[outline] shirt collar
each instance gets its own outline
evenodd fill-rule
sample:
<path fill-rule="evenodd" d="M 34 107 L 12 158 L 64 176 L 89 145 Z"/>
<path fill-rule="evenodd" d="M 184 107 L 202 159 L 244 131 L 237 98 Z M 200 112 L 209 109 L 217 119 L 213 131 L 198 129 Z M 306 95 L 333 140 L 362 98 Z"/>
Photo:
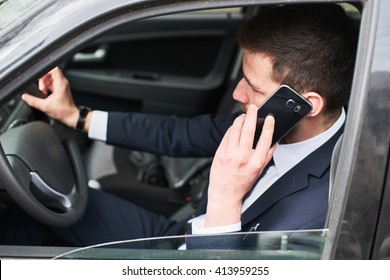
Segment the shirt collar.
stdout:
<path fill-rule="evenodd" d="M 283 175 L 307 156 L 328 141 L 342 126 L 345 121 L 346 115 L 343 107 L 342 112 L 336 122 L 329 128 L 325 131 L 307 140 L 296 143 L 290 144 L 278 144 L 273 155 L 275 166 L 279 176 Z"/>

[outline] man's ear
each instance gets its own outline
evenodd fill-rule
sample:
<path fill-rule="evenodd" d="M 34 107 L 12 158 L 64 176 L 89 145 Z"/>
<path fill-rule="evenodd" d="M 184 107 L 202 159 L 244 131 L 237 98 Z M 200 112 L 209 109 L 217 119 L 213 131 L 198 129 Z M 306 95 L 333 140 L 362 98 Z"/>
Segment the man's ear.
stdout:
<path fill-rule="evenodd" d="M 313 117 L 319 115 L 324 109 L 325 105 L 325 101 L 323 97 L 317 93 L 315 92 L 309 92 L 302 95 L 310 102 L 312 106 L 312 110 L 309 112 L 308 116 L 312 116 Z"/>

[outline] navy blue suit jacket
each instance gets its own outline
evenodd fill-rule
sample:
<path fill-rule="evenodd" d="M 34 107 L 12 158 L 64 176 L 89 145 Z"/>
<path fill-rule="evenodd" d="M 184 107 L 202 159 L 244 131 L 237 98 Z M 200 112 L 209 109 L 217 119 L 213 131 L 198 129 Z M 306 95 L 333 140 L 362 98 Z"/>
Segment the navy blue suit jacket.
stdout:
<path fill-rule="evenodd" d="M 254 229 L 258 231 L 283 230 L 316 229 L 323 229 L 328 209 L 330 164 L 334 146 L 342 133 L 342 128 L 335 135 L 322 146 L 309 155 L 272 185 L 258 200 L 243 213 L 241 218 L 243 231 L 249 231 Z M 107 142 L 116 145 L 173 156 L 213 156 L 225 132 L 238 114 L 227 117 L 200 116 L 192 119 L 186 119 L 173 117 L 147 116 L 140 114 L 129 114 L 113 113 L 109 115 Z M 200 204 L 197 214 L 205 213 L 207 202 L 207 190 Z M 209 241 L 205 246 L 209 248 Z"/>

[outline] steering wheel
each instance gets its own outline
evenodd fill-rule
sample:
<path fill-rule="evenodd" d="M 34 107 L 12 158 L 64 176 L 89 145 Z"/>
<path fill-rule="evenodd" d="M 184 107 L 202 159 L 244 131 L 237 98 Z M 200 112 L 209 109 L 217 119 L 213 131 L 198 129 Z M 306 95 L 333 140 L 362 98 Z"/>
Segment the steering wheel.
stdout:
<path fill-rule="evenodd" d="M 80 152 L 76 142 L 72 137 L 62 143 L 53 128 L 45 122 L 39 121 L 34 121 L 9 130 L 0 136 L 0 183 L 21 208 L 41 223 L 56 227 L 67 227 L 78 221 L 84 213 L 87 203 L 87 196 L 88 192 L 87 179 Z"/>

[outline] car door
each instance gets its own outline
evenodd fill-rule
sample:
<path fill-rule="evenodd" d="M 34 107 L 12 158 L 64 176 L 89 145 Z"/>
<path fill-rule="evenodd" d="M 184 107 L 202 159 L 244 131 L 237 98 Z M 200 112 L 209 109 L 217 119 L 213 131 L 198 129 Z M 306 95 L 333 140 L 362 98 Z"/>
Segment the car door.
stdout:
<path fill-rule="evenodd" d="M 108 110 L 121 110 L 163 114 L 173 114 L 183 116 L 191 116 L 202 113 L 214 113 L 225 91 L 238 51 L 234 38 L 238 24 L 243 18 L 243 11 L 239 8 L 219 11 L 195 12 L 163 16 L 132 22 L 113 30 L 74 55 L 65 63 L 65 71 L 72 87 L 76 103 L 87 104 L 95 109 Z"/>

